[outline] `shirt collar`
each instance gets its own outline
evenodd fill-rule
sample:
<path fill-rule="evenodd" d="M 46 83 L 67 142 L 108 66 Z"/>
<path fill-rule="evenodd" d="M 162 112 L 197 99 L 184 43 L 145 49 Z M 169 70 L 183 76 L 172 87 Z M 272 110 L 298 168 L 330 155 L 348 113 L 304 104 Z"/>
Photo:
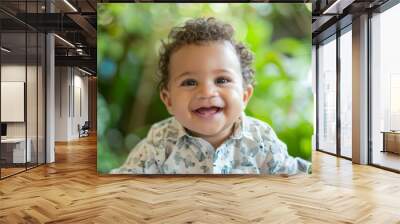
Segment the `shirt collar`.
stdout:
<path fill-rule="evenodd" d="M 241 115 L 238 119 L 234 124 L 233 132 L 231 136 L 229 137 L 232 139 L 240 139 L 243 137 L 243 133 L 244 133 L 246 129 L 245 120 L 245 116 L 246 116 L 244 112 L 243 111 Z M 174 118 L 173 119 L 172 124 L 177 130 L 177 138 L 178 140 L 185 136 L 192 137 L 178 121 Z"/>
<path fill-rule="evenodd" d="M 245 114 L 243 111 L 241 115 L 238 119 L 234 124 L 233 132 L 231 136 L 231 139 L 241 139 L 245 130 Z"/>
<path fill-rule="evenodd" d="M 177 129 L 177 138 L 178 140 L 187 135 L 188 136 L 190 136 L 186 131 L 182 125 L 173 117 L 172 123 L 173 127 Z"/>

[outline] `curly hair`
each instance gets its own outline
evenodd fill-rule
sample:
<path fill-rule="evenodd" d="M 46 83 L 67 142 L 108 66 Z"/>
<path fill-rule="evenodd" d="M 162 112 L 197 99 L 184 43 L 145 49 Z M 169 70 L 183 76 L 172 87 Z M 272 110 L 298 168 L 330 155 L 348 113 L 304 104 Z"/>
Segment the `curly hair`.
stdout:
<path fill-rule="evenodd" d="M 218 21 L 215 18 L 211 17 L 209 18 L 200 18 L 188 20 L 183 27 L 173 27 L 169 34 L 167 42 L 162 41 L 162 45 L 160 51 L 160 57 L 158 66 L 159 72 L 159 89 L 167 89 L 167 85 L 169 80 L 169 64 L 171 59 L 171 55 L 183 46 L 190 44 L 200 44 L 215 41 L 229 41 L 235 49 L 240 62 L 242 75 L 245 85 L 254 85 L 254 71 L 251 67 L 253 59 L 253 55 L 251 51 L 245 47 L 242 43 L 235 41 L 233 37 L 234 33 L 233 27 L 229 24 Z"/>

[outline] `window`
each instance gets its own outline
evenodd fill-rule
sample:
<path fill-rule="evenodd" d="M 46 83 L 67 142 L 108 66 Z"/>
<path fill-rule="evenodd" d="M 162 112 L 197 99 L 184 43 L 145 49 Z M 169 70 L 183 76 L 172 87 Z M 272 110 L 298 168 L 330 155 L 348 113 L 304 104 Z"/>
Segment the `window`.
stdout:
<path fill-rule="evenodd" d="M 319 46 L 318 51 L 318 72 L 318 128 L 318 149 L 324 151 L 336 154 L 336 88 L 336 41 L 333 36 L 332 40 L 326 43 Z"/>
<path fill-rule="evenodd" d="M 400 90 L 400 67 L 399 58 L 400 46 L 398 41 L 400 38 L 400 33 L 397 28 L 400 20 L 400 5 L 397 5 L 379 14 L 375 14 L 371 19 L 371 27 L 372 31 L 371 56 L 371 97 L 370 101 L 371 105 L 371 115 L 372 164 L 389 168 L 391 169 L 400 170 Z"/>
<path fill-rule="evenodd" d="M 352 158 L 352 38 L 351 26 L 346 30 L 342 32 L 344 32 L 340 37 L 340 123 L 341 121 L 340 128 L 340 155 L 348 158 Z"/>
<path fill-rule="evenodd" d="M 1 120 L 2 126 L 6 127 L 6 131 L 2 137 L 0 148 L 0 177 L 1 179 L 37 166 L 41 164 L 45 163 L 45 60 L 46 56 L 45 47 L 45 34 L 17 19 L 11 14 L 0 12 L 0 17 L 6 22 L 0 23 L 0 44 L 1 50 L 0 65 L 1 99 L 8 99 L 8 105 L 14 106 L 14 110 L 3 101 L 0 106 L 0 110 L 2 115 Z M 27 1 L 14 2 L 10 1 L 6 2 L 0 1 L 0 7 L 7 6 L 17 6 L 20 10 L 21 16 L 24 12 L 31 13 L 39 13 L 43 9 L 39 6 L 44 5 L 44 1 L 25 2 Z"/>

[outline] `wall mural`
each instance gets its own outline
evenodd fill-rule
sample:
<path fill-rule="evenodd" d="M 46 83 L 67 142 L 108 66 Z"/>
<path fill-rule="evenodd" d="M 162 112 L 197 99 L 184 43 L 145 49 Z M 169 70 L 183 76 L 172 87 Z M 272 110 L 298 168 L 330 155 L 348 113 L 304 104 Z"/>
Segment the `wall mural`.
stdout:
<path fill-rule="evenodd" d="M 152 3 L 140 4 L 108 3 L 98 5 L 98 126 L 98 173 L 105 174 L 262 174 L 287 175 L 311 172 L 311 146 L 313 130 L 313 101 L 311 77 L 311 4 L 270 4 L 264 3 L 250 4 L 158 4 Z"/>

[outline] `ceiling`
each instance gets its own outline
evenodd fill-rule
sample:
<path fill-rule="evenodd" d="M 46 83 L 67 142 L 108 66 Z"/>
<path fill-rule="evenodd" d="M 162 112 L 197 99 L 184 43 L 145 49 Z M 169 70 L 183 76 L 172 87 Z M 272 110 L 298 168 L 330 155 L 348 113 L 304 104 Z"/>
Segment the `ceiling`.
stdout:
<path fill-rule="evenodd" d="M 342 29 L 347 26 L 351 24 L 353 17 L 356 17 L 363 13 L 370 11 L 372 11 L 387 2 L 389 0 L 312 0 L 312 15 L 313 13 L 312 22 L 312 30 L 313 44 L 319 43 L 330 36 L 332 36 L 338 30 Z"/>
<path fill-rule="evenodd" d="M 17 60 L 25 57 L 30 58 L 37 53 L 37 45 L 41 49 L 44 44 L 36 44 L 36 32 L 40 33 L 49 32 L 57 34 L 55 38 L 55 60 L 56 66 L 77 66 L 96 75 L 96 29 L 97 25 L 96 10 L 96 0 L 36 0 L 32 1 L 20 0 L 0 0 L 0 21 L 2 33 L 2 45 L 12 50 L 7 56 L 8 60 Z M 26 41 L 24 33 L 27 29 L 28 34 Z M 28 33 L 33 31 L 35 35 Z"/>
<path fill-rule="evenodd" d="M 13 54 L 17 58 L 22 55 L 31 54 L 35 53 L 36 43 L 29 43 L 33 37 L 28 35 L 28 46 L 25 51 L 25 39 L 17 34 L 25 31 L 54 32 L 59 36 L 55 38 L 55 43 L 56 65 L 63 66 L 78 66 L 96 75 L 96 41 L 96 33 L 97 21 L 96 6 L 97 2 L 135 2 L 127 0 L 38 0 L 31 1 L 23 0 L 0 0 L 0 20 L 2 33 L 2 45 L 12 49 L 14 53 L 7 56 L 11 59 Z M 376 8 L 388 1 L 386 0 L 311 0 L 312 4 L 312 30 L 313 44 L 318 43 L 335 33 L 337 29 L 340 29 L 350 24 L 353 17 L 365 12 Z M 310 2 L 310 0 L 271 0 L 267 2 Z"/>

